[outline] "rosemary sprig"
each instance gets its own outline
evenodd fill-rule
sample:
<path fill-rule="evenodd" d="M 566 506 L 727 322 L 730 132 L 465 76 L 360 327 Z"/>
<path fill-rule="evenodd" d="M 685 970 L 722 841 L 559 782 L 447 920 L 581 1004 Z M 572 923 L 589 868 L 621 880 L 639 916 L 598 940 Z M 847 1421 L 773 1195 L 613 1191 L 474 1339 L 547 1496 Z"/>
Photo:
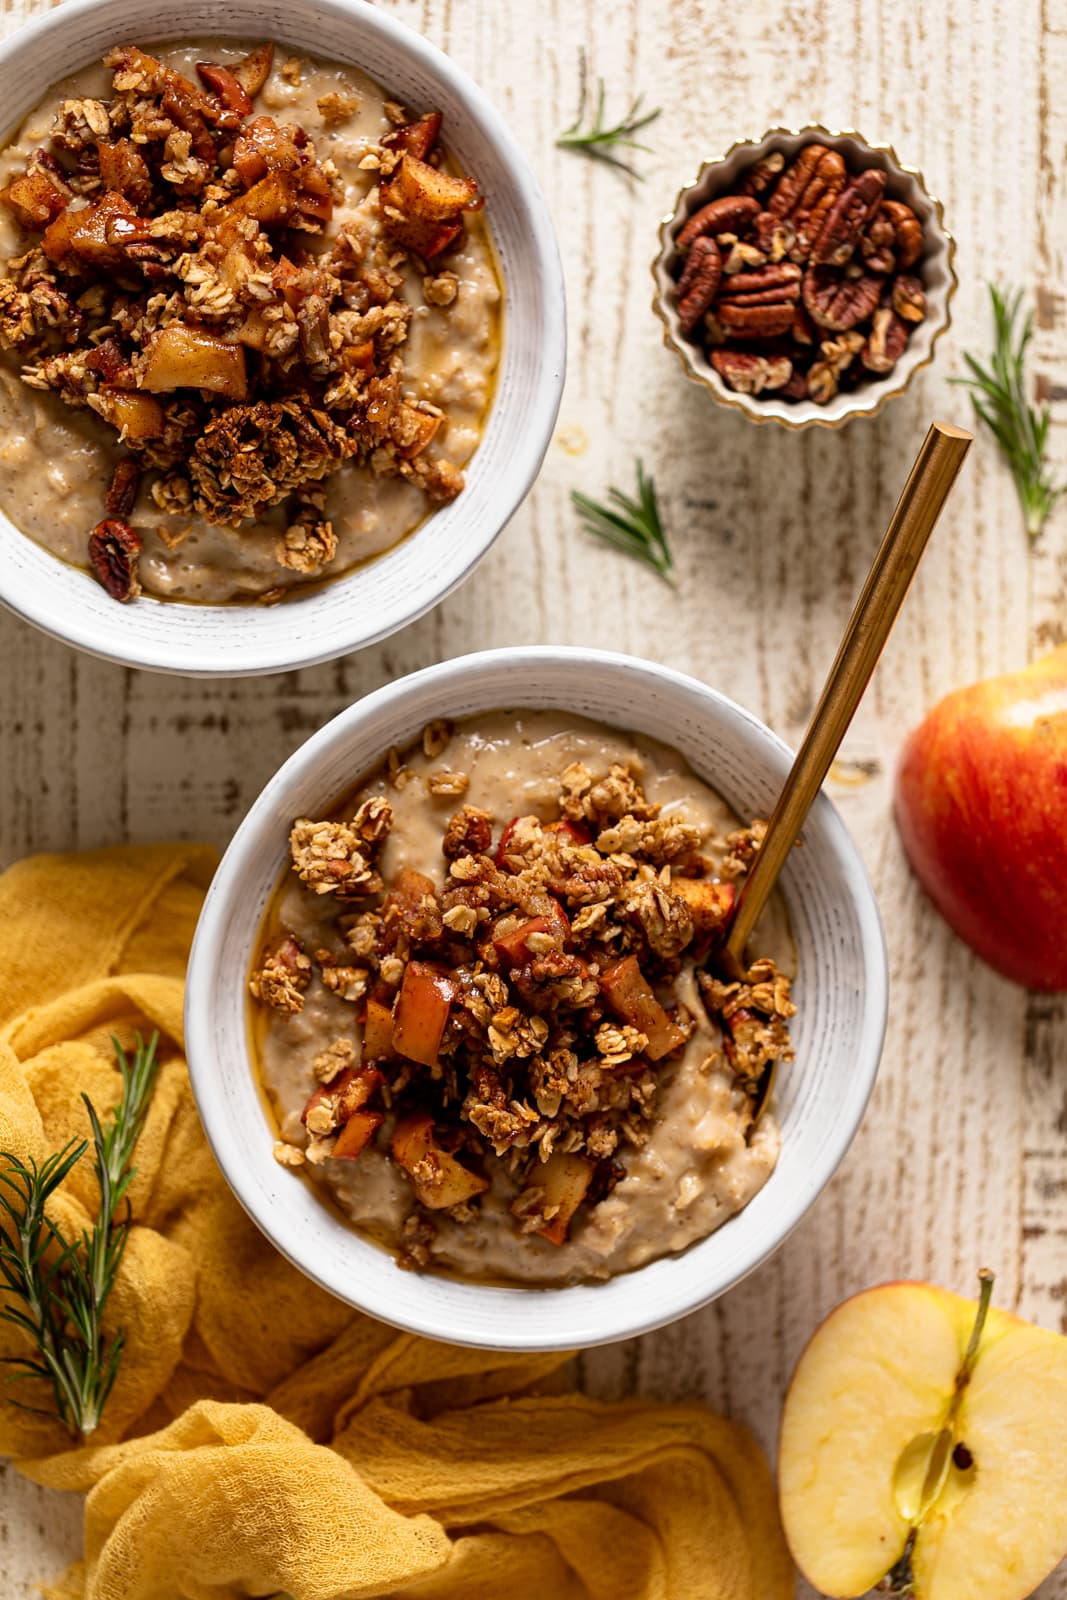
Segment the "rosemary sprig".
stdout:
<path fill-rule="evenodd" d="M 963 355 L 972 376 L 951 380 L 969 388 L 976 415 L 992 430 L 1012 472 L 1030 538 L 1036 539 L 1067 484 L 1054 484 L 1047 469 L 1045 451 L 1050 423 L 1050 407 L 1034 408 L 1028 400 L 1024 371 L 1025 354 L 1032 335 L 1032 314 L 1028 311 L 1017 328 L 1023 291 L 1003 293 L 993 284 L 989 286 L 994 319 L 994 349 L 988 367 L 967 351 Z"/>
<path fill-rule="evenodd" d="M 663 530 L 654 483 L 645 475 L 641 460 L 636 460 L 637 496 L 636 500 L 614 487 L 609 488 L 607 503 L 600 503 L 577 491 L 572 491 L 571 500 L 586 530 L 627 554 L 646 563 L 668 582 L 675 581 L 672 555 Z"/>
<path fill-rule="evenodd" d="M 102 1331 L 102 1316 L 120 1267 L 128 1236 L 129 1216 L 119 1214 L 136 1169 L 130 1165 L 158 1072 L 156 1033 L 145 1046 L 139 1035 L 132 1062 L 113 1039 L 123 1089 L 119 1103 L 103 1125 L 87 1096 L 82 1095 L 90 1121 L 100 1202 L 95 1223 L 71 1241 L 47 1215 L 47 1203 L 88 1149 L 89 1140 L 73 1140 L 41 1164 L 23 1161 L 9 1151 L 0 1152 L 0 1274 L 6 1292 L 0 1318 L 21 1329 L 33 1341 L 35 1356 L 7 1358 L 15 1370 L 7 1381 L 42 1380 L 52 1384 L 53 1408 L 14 1401 L 21 1409 L 59 1418 L 75 1437 L 85 1438 L 95 1430 L 114 1384 L 125 1341 L 122 1328 L 106 1341 Z"/>
<path fill-rule="evenodd" d="M 652 153 L 650 148 L 633 137 L 661 115 L 660 107 L 641 114 L 643 95 L 637 95 L 626 115 L 618 122 L 609 126 L 604 123 L 605 85 L 603 78 L 598 77 L 597 107 L 591 126 L 583 131 L 581 126 L 586 115 L 588 95 L 588 76 L 586 55 L 583 49 L 580 56 L 580 96 L 578 112 L 574 122 L 557 139 L 557 146 L 576 150 L 610 165 L 643 182 L 643 177 L 634 166 L 615 153 L 620 148 Z"/>

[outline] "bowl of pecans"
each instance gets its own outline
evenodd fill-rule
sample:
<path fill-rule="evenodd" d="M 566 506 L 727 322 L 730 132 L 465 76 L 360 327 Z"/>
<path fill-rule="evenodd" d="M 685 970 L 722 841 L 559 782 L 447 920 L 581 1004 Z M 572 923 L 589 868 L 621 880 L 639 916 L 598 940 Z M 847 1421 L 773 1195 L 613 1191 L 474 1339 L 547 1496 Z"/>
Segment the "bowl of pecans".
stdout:
<path fill-rule="evenodd" d="M 561 1350 L 633 1336 L 686 1314 L 726 1291 L 775 1250 L 829 1182 L 861 1120 L 878 1067 L 886 1014 L 888 971 L 876 900 L 859 855 L 831 801 L 821 795 L 748 949 L 742 983 L 724 978 L 715 956 L 791 758 L 787 747 L 750 713 L 697 680 L 637 658 L 576 648 L 523 646 L 450 660 L 382 686 L 318 730 L 269 782 L 236 833 L 212 882 L 197 931 L 185 988 L 189 1074 L 207 1135 L 232 1190 L 271 1241 L 310 1277 L 363 1311 L 418 1334 L 494 1349 Z M 770 1097 L 756 1103 L 767 1065 L 781 1063 Z"/>
<path fill-rule="evenodd" d="M 950 323 L 950 302 L 956 287 L 953 240 L 944 225 L 942 205 L 928 191 L 920 173 L 903 165 L 891 147 L 871 144 L 856 134 L 810 125 L 799 131 L 773 129 L 760 140 L 737 143 L 724 157 L 707 161 L 660 226 L 661 247 L 652 267 L 656 288 L 652 306 L 664 324 L 664 341 L 680 358 L 687 374 L 720 401 L 757 421 L 774 420 L 796 431 L 814 425 L 838 427 L 855 415 L 875 416 L 890 398 L 903 392 L 916 371 L 932 362 L 937 340 Z"/>

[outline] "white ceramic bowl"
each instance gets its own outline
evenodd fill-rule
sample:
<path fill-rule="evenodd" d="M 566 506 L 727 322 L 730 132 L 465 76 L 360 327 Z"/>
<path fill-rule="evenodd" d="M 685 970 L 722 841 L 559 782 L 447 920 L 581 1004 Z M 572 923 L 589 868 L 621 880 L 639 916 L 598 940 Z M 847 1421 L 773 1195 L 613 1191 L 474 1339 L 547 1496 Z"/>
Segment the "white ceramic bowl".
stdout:
<path fill-rule="evenodd" d="M 734 144 L 724 157 L 705 160 L 696 179 L 681 190 L 672 213 L 663 219 L 660 229 L 660 250 L 651 267 L 656 286 L 652 305 L 664 325 L 664 342 L 678 355 L 688 376 L 705 387 L 718 402 L 740 411 L 756 422 L 775 421 L 797 432 L 811 426 L 839 427 L 855 416 L 875 416 L 891 398 L 904 392 L 916 372 L 933 360 L 936 341 L 950 325 L 950 302 L 958 283 L 953 263 L 955 244 L 945 225 L 942 204 L 928 192 L 921 172 L 903 165 L 892 146 L 872 144 L 853 131 L 833 132 L 816 124 L 797 130 L 775 128 L 758 140 Z M 808 400 L 791 403 L 768 393 L 750 396 L 730 389 L 711 365 L 696 337 L 683 331 L 677 312 L 676 275 L 679 259 L 675 240 L 690 216 L 713 198 L 734 192 L 741 174 L 764 156 L 781 150 L 789 161 L 803 146 L 817 142 L 840 152 L 851 172 L 874 166 L 886 173 L 886 197 L 908 203 L 924 227 L 924 254 L 913 271 L 921 277 L 927 297 L 927 317 L 912 332 L 906 349 L 891 374 L 840 393 L 824 406 Z"/>
<path fill-rule="evenodd" d="M 358 65 L 410 106 L 443 110 L 448 147 L 479 182 L 504 284 L 503 346 L 495 394 L 485 434 L 468 468 L 466 489 L 457 500 L 431 514 L 418 531 L 382 557 L 321 588 L 274 607 L 190 605 L 143 598 L 121 609 L 88 574 L 64 564 L 20 533 L 0 511 L 0 600 L 39 628 L 98 656 L 149 669 L 204 676 L 243 675 L 291 669 L 338 656 L 377 641 L 424 613 L 462 582 L 489 548 L 531 487 L 551 437 L 562 389 L 566 345 L 564 283 L 547 204 L 520 146 L 485 94 L 439 50 L 389 15 L 387 9 L 357 0 L 229 0 L 223 9 L 213 0 L 71 0 L 0 42 L 0 114 L 6 139 L 57 79 L 94 61 L 121 39 L 146 43 L 186 37 L 270 38 L 324 57 Z"/>
<path fill-rule="evenodd" d="M 679 673 L 626 656 L 570 648 L 530 647 L 471 655 L 420 671 L 375 692 L 329 722 L 289 759 L 259 797 L 235 836 L 211 886 L 196 934 L 187 980 L 186 1046 L 199 1111 L 217 1160 L 240 1201 L 274 1244 L 297 1266 L 343 1300 L 405 1330 L 462 1344 L 512 1350 L 545 1350 L 589 1346 L 638 1334 L 689 1313 L 737 1283 L 780 1244 L 828 1183 L 860 1123 L 875 1077 L 883 1040 L 887 999 L 887 958 L 874 893 L 854 845 L 830 800 L 820 796 L 782 881 L 798 947 L 796 1062 L 781 1073 L 776 1109 L 782 1125 L 782 1151 L 775 1173 L 744 1211 L 688 1250 L 600 1284 L 554 1289 L 496 1287 L 401 1271 L 387 1253 L 363 1239 L 318 1198 L 312 1185 L 278 1166 L 271 1153 L 274 1137 L 254 1079 L 247 1031 L 246 984 L 264 910 L 286 865 L 290 821 L 337 805 L 393 743 L 404 745 L 432 719 L 514 707 L 562 709 L 654 736 L 675 746 L 743 817 L 768 813 L 792 758 L 786 746 L 759 721 L 724 696 Z"/>

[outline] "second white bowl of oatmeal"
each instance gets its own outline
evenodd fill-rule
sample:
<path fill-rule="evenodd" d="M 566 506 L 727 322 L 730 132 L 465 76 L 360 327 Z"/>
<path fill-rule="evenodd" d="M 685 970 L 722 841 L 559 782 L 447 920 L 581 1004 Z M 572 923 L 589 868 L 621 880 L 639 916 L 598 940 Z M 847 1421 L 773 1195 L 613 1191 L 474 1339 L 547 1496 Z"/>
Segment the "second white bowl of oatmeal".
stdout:
<path fill-rule="evenodd" d="M 283 47 L 358 67 L 411 107 L 443 111 L 446 145 L 458 164 L 479 181 L 504 291 L 502 347 L 490 412 L 459 498 L 429 515 L 415 531 L 376 559 L 279 606 L 185 604 L 142 598 L 120 607 L 87 572 L 68 565 L 23 534 L 0 507 L 0 602 L 47 633 L 98 657 L 151 670 L 197 676 L 240 676 L 289 670 L 328 660 L 378 641 L 428 611 L 467 578 L 520 505 L 536 476 L 551 437 L 562 391 L 566 348 L 565 288 L 555 236 L 545 199 L 520 144 L 483 91 L 440 50 L 378 6 L 351 0 L 231 0 L 223 13 L 209 0 L 69 0 L 0 42 L 0 142 L 7 143 L 24 118 L 60 79 L 95 62 L 116 42 L 159 43 L 181 39 L 273 39 Z"/>
<path fill-rule="evenodd" d="M 377 1318 L 414 1333 L 470 1346 L 528 1351 L 589 1347 L 641 1334 L 694 1311 L 738 1283 L 778 1248 L 828 1184 L 860 1124 L 876 1077 L 885 1029 L 888 979 L 884 940 L 874 892 L 855 845 L 831 801 L 820 795 L 781 882 L 797 948 L 795 1062 L 782 1071 L 775 1099 L 782 1140 L 777 1168 L 745 1209 L 691 1247 L 600 1283 L 556 1288 L 507 1287 L 399 1270 L 392 1256 L 357 1233 L 299 1176 L 280 1167 L 271 1154 L 275 1137 L 252 1064 L 246 999 L 248 974 L 265 910 L 288 859 L 288 829 L 297 815 L 325 815 L 393 745 L 404 746 L 435 718 L 458 719 L 493 710 L 535 708 L 567 712 L 673 745 L 741 817 L 768 814 L 792 759 L 787 746 L 752 714 L 701 682 L 662 666 L 617 654 L 548 646 L 483 652 L 437 665 L 389 684 L 338 715 L 289 759 L 263 791 L 234 837 L 209 891 L 195 939 L 187 980 L 186 1041 L 191 1077 L 203 1124 L 222 1171 L 252 1219 L 295 1265 L 340 1298 Z"/>

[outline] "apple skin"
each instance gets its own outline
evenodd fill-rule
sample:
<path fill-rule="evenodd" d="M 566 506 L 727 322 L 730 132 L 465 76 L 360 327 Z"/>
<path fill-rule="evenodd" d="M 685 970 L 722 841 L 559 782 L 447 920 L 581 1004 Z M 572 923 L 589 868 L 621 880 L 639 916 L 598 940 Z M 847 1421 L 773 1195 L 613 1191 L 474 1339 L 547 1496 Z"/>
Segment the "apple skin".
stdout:
<path fill-rule="evenodd" d="M 905 743 L 897 773 L 895 812 L 905 851 L 923 887 L 955 932 L 993 968 L 1026 988 L 1048 991 L 1067 990 L 1067 648 L 1065 644 L 1021 671 L 985 680 L 950 694 L 938 703 Z"/>

